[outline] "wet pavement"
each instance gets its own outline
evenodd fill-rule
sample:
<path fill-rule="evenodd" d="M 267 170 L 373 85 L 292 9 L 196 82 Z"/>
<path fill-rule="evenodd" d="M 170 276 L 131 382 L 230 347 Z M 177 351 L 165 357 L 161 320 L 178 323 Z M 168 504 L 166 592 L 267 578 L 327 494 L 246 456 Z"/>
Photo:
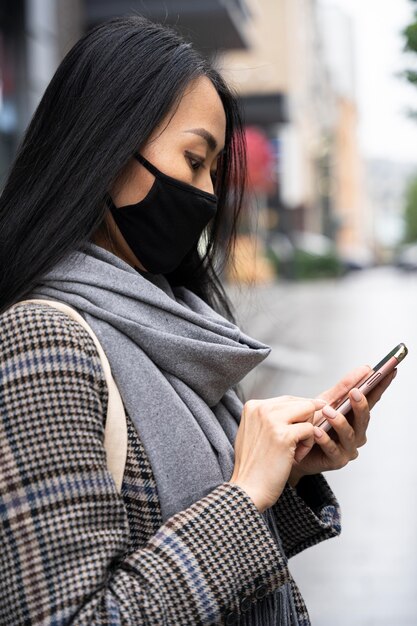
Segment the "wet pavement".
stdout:
<path fill-rule="evenodd" d="M 363 363 L 373 365 L 398 343 L 405 342 L 410 352 L 398 369 L 398 376 L 373 411 L 366 446 L 361 448 L 358 459 L 339 471 L 326 473 L 326 477 L 337 496 L 342 508 L 342 533 L 340 537 L 324 542 L 294 557 L 290 562 L 291 570 L 306 600 L 313 626 L 417 626 L 417 409 L 415 395 L 417 388 L 417 274 L 405 274 L 393 268 L 380 268 L 350 275 L 338 281 L 323 281 L 300 284 L 280 283 L 274 286 L 246 288 L 229 287 L 242 330 L 274 348 L 267 360 L 244 380 L 245 397 L 264 398 L 287 394 L 313 397 L 336 382 L 344 373 Z"/>

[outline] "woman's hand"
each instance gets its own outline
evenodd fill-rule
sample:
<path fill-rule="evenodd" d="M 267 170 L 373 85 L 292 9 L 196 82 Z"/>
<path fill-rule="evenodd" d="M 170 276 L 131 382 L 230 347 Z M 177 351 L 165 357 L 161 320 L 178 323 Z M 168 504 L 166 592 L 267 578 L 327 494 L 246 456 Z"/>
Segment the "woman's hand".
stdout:
<path fill-rule="evenodd" d="M 235 442 L 235 464 L 232 476 L 229 482 L 238 484 L 246 491 L 261 512 L 276 502 L 284 488 L 294 463 L 300 464 L 315 443 L 314 432 L 319 430 L 312 422 L 317 411 L 325 406 L 326 400 L 285 396 L 264 400 L 251 400 L 245 404 Z"/>
<path fill-rule="evenodd" d="M 329 434 L 320 429 L 315 429 L 315 445 L 311 450 L 302 460 L 295 460 L 289 478 L 289 482 L 292 486 L 296 485 L 302 476 L 316 474 L 328 470 L 339 469 L 358 456 L 358 448 L 366 443 L 366 432 L 370 417 L 370 410 L 377 403 L 396 375 L 396 370 L 391 374 L 385 377 L 366 397 L 358 391 L 357 387 L 372 371 L 370 367 L 364 366 L 352 371 L 333 387 L 318 396 L 329 403 L 323 410 L 316 413 L 313 420 L 314 425 L 319 423 L 324 415 L 334 429 Z M 336 405 L 348 394 L 353 409 L 349 414 L 349 421 L 342 413 L 337 413 L 330 405 Z"/>

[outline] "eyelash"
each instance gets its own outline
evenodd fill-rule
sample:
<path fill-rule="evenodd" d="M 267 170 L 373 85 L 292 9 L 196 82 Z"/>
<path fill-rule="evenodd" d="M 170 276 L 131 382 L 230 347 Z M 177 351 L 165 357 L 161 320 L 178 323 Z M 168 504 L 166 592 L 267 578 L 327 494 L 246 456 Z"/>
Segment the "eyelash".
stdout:
<path fill-rule="evenodd" d="M 199 158 L 192 154 L 187 152 L 186 155 L 187 158 L 190 166 L 193 171 L 197 171 L 200 167 L 204 167 L 204 160 L 200 158 Z"/>
<path fill-rule="evenodd" d="M 202 166 L 204 169 L 204 160 L 195 156 L 192 154 L 187 152 L 186 155 L 187 158 L 190 166 L 193 171 L 198 171 Z M 210 174 L 214 185 L 216 182 L 217 176 L 217 172 L 211 172 Z"/>

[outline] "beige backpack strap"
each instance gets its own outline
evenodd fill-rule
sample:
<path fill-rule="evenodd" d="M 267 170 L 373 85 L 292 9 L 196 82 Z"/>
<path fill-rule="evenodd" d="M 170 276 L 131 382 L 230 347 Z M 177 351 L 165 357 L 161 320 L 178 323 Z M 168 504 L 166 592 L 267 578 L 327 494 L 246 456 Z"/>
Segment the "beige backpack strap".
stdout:
<path fill-rule="evenodd" d="M 111 372 L 110 365 L 103 349 L 97 337 L 92 329 L 82 316 L 73 308 L 61 302 L 57 301 L 38 299 L 21 300 L 14 304 L 31 303 L 38 303 L 50 305 L 58 309 L 82 325 L 92 338 L 98 351 L 108 387 L 108 403 L 105 429 L 104 446 L 106 451 L 107 461 L 107 466 L 114 479 L 118 491 L 120 494 L 127 454 L 127 429 L 126 416 L 120 394 Z"/>

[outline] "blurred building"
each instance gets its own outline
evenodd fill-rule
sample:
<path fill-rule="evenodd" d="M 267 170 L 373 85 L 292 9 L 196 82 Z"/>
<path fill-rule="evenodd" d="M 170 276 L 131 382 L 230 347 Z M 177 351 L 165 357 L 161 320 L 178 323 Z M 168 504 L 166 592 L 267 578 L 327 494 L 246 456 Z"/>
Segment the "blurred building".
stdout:
<path fill-rule="evenodd" d="M 26 82 L 24 56 L 24 25 L 22 8 L 23 2 L 14 2 L 1 1 L 0 6 L 0 175 L 6 169 L 12 158 L 16 148 L 18 136 L 23 132 L 26 100 L 24 95 Z"/>
<path fill-rule="evenodd" d="M 390 259 L 392 249 L 400 243 L 404 235 L 404 211 L 406 200 L 406 190 L 411 179 L 417 175 L 416 164 L 380 159 L 367 159 L 365 163 L 366 181 L 366 188 L 370 208 L 369 213 L 371 220 L 369 226 L 372 230 L 376 256 L 382 261 Z"/>
<path fill-rule="evenodd" d="M 106 19 L 117 16 L 136 13 L 157 21 L 175 26 L 203 52 L 208 55 L 218 50 L 246 48 L 248 44 L 247 37 L 247 28 L 250 18 L 246 0 L 95 0 L 83 0 L 84 12 L 84 27 L 89 28 Z"/>
<path fill-rule="evenodd" d="M 372 245 L 373 228 L 364 184 L 365 173 L 360 153 L 357 133 L 358 125 L 358 112 L 355 89 L 354 54 L 354 38 L 351 18 L 338 8 L 327 4 L 319 6 L 318 14 L 323 45 L 324 60 L 329 73 L 330 82 L 334 98 L 335 109 L 333 135 L 333 166 L 331 180 L 331 190 L 333 201 L 334 234 L 340 251 L 345 257 L 354 260 L 362 260 Z"/>
<path fill-rule="evenodd" d="M 269 231 L 291 234 L 295 229 L 325 234 L 336 240 L 342 249 L 362 244 L 361 168 L 356 138 L 357 113 L 354 92 L 352 35 L 349 20 L 336 9 L 322 8 L 316 0 L 164 0 L 9 0 L 2 0 L 0 7 L 0 77 L 2 88 L 0 104 L 0 180 L 4 175 L 22 134 L 53 73 L 66 52 L 85 31 L 102 21 L 119 15 L 138 14 L 175 26 L 207 56 L 214 57 L 220 70 L 238 92 L 244 112 L 246 124 L 250 126 L 256 145 L 268 144 L 275 163 L 271 184 L 257 195 L 260 214 L 259 230 L 265 240 Z"/>
<path fill-rule="evenodd" d="M 138 0 L 1 0 L 0 7 L 0 182 L 4 178 L 22 135 L 57 66 L 69 49 L 84 32 L 103 20 L 120 15 L 139 14 L 164 23 L 173 25 L 194 42 L 203 53 L 210 56 L 220 50 L 247 48 L 247 27 L 251 17 L 245 0 Z"/>
<path fill-rule="evenodd" d="M 328 6 L 324 7 L 315 0 L 248 0 L 253 19 L 250 25 L 251 47 L 247 50 L 224 53 L 222 61 L 223 71 L 229 81 L 238 88 L 245 106 L 247 122 L 261 128 L 278 147 L 277 182 L 276 196 L 268 199 L 269 206 L 276 207 L 278 216 L 277 228 L 285 233 L 300 229 L 324 234 L 335 240 L 342 251 L 365 246 L 363 231 L 363 213 L 365 208 L 360 157 L 357 138 L 358 119 L 354 85 L 354 52 L 351 21 L 340 10 Z"/>
<path fill-rule="evenodd" d="M 56 68 L 66 52 L 80 35 L 82 22 L 81 4 L 80 0 L 72 0 L 70 4 L 64 0 L 1 0 L 0 7 L 0 84 L 2 88 L 2 97 L 0 101 L 0 181 L 3 179 L 25 129 Z"/>
<path fill-rule="evenodd" d="M 331 231 L 331 200 L 326 187 L 331 158 L 331 135 L 334 124 L 334 100 L 324 62 L 315 0 L 248 0 L 253 17 L 252 24 L 251 48 L 247 51 L 231 52 L 223 56 L 224 72 L 229 81 L 237 87 L 245 104 L 248 122 L 260 126 L 278 146 L 278 199 L 279 227 L 284 231 L 300 228 L 321 232 Z M 263 106 L 251 107 L 251 101 L 260 102 Z"/>

